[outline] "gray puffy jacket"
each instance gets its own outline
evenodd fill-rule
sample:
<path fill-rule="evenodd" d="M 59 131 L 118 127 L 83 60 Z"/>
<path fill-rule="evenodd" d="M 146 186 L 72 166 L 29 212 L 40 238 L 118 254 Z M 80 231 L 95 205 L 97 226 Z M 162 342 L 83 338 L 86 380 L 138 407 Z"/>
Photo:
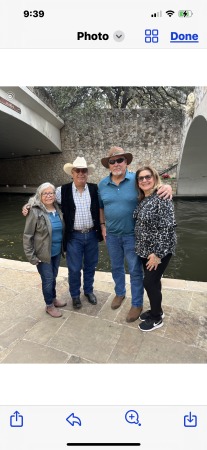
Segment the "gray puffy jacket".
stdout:
<path fill-rule="evenodd" d="M 52 228 L 50 220 L 46 209 L 42 203 L 35 200 L 32 205 L 29 213 L 27 217 L 23 237 L 23 246 L 25 254 L 27 258 L 30 263 L 36 265 L 39 261 L 43 262 L 50 263 L 51 259 L 52 232 Z M 63 234 L 64 232 L 64 225 L 63 216 L 61 211 L 56 203 L 54 203 L 56 210 L 60 217 L 61 221 L 63 225 Z M 63 248 L 62 250 L 62 254 L 64 257 Z"/>

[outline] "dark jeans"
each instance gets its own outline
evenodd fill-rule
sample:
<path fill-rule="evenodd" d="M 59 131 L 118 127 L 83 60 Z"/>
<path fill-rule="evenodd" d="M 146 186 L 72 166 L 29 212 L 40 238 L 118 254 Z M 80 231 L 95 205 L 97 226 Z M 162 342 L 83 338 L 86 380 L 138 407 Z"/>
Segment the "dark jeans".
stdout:
<path fill-rule="evenodd" d="M 81 233 L 74 230 L 72 234 L 72 238 L 67 244 L 67 250 L 66 255 L 67 263 L 69 271 L 69 288 L 70 294 L 72 298 L 80 296 L 81 278 L 81 269 L 83 269 L 83 285 L 84 293 L 88 294 L 93 292 L 93 288 L 94 278 L 96 268 L 98 261 L 98 239 L 96 233 L 97 232 L 93 230 L 87 233 Z"/>
<path fill-rule="evenodd" d="M 51 262 L 49 263 L 40 262 L 37 266 L 37 269 L 41 277 L 42 281 L 42 290 L 45 302 L 47 306 L 51 306 L 53 302 L 56 297 L 56 279 L 58 272 L 59 266 L 60 264 L 61 254 L 60 254 L 53 257 L 51 257 Z"/>
<path fill-rule="evenodd" d="M 161 278 L 171 258 L 172 254 L 169 254 L 162 258 L 161 264 L 159 264 L 156 270 L 152 270 L 150 271 L 146 269 L 146 264 L 148 260 L 145 258 L 141 258 L 142 260 L 144 271 L 144 287 L 147 293 L 150 302 L 151 312 L 152 316 L 156 319 L 160 317 L 162 313 L 161 304 L 162 300 L 161 283 Z"/>

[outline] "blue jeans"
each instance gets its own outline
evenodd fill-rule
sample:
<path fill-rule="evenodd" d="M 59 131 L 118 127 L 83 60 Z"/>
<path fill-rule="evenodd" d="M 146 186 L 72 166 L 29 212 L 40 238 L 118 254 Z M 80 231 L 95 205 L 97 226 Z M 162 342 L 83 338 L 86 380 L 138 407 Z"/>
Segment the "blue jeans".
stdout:
<path fill-rule="evenodd" d="M 72 238 L 67 244 L 67 249 L 66 256 L 69 273 L 68 279 L 69 283 L 69 288 L 70 294 L 72 298 L 80 296 L 81 278 L 81 270 L 83 270 L 83 289 L 85 294 L 93 293 L 93 289 L 94 277 L 96 268 L 98 261 L 98 240 L 96 231 L 92 230 L 87 233 L 81 233 L 74 230 L 72 234 Z"/>
<path fill-rule="evenodd" d="M 56 297 L 56 279 L 58 272 L 59 266 L 60 264 L 61 254 L 59 254 L 51 258 L 51 262 L 49 263 L 40 262 L 37 266 L 37 269 L 41 277 L 42 281 L 42 290 L 45 302 L 47 306 L 51 306 L 53 302 Z"/>
<path fill-rule="evenodd" d="M 124 264 L 125 258 L 127 263 L 130 276 L 132 302 L 132 306 L 137 307 L 143 305 L 143 295 L 144 291 L 143 282 L 143 276 L 142 263 L 140 258 L 135 252 L 135 237 L 132 235 L 128 235 L 118 236 L 107 234 L 106 239 L 106 243 L 111 262 L 112 274 L 115 284 L 115 291 L 116 295 L 121 296 L 126 295 L 125 276 L 125 269 Z"/>

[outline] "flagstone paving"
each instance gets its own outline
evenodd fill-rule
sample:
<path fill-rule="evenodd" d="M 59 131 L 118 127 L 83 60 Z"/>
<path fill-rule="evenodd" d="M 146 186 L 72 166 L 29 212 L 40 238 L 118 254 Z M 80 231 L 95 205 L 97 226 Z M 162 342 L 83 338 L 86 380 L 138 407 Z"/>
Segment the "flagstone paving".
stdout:
<path fill-rule="evenodd" d="M 94 288 L 98 301 L 97 305 L 91 305 L 82 293 L 81 298 L 83 306 L 79 311 L 73 310 L 70 296 L 68 291 L 67 268 L 60 268 L 57 283 L 58 298 L 67 301 L 67 306 L 62 309 L 64 315 L 56 320 L 45 313 L 44 302 L 42 297 L 40 277 L 35 267 L 28 263 L 3 259 L 0 260 L 0 364 L 15 363 L 56 363 L 60 364 L 127 363 L 207 363 L 207 283 L 163 278 L 163 307 L 165 314 L 164 327 L 149 333 L 143 333 L 138 328 L 138 321 L 128 324 L 125 319 L 130 306 L 130 290 L 129 275 L 126 276 L 127 284 L 127 294 L 126 299 L 118 310 L 112 310 L 110 305 L 114 295 L 114 284 L 110 273 L 96 272 Z M 144 309 L 148 309 L 149 305 L 146 294 L 144 300 Z"/>

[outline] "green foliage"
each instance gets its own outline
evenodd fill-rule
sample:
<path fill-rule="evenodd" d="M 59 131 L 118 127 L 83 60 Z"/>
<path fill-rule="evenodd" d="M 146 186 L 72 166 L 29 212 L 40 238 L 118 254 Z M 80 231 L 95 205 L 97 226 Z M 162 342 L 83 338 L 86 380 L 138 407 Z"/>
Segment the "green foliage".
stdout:
<path fill-rule="evenodd" d="M 38 96 L 38 89 L 45 92 L 45 96 L 54 104 L 56 105 L 56 109 L 59 114 L 64 117 L 74 110 L 88 112 L 104 109 L 118 110 L 135 110 L 141 108 L 150 108 L 154 109 L 158 108 L 162 108 L 180 111 L 184 109 L 188 95 L 194 90 L 194 87 L 144 87 L 107 87 L 103 87 L 47 87 L 35 88 L 37 94 Z"/>

